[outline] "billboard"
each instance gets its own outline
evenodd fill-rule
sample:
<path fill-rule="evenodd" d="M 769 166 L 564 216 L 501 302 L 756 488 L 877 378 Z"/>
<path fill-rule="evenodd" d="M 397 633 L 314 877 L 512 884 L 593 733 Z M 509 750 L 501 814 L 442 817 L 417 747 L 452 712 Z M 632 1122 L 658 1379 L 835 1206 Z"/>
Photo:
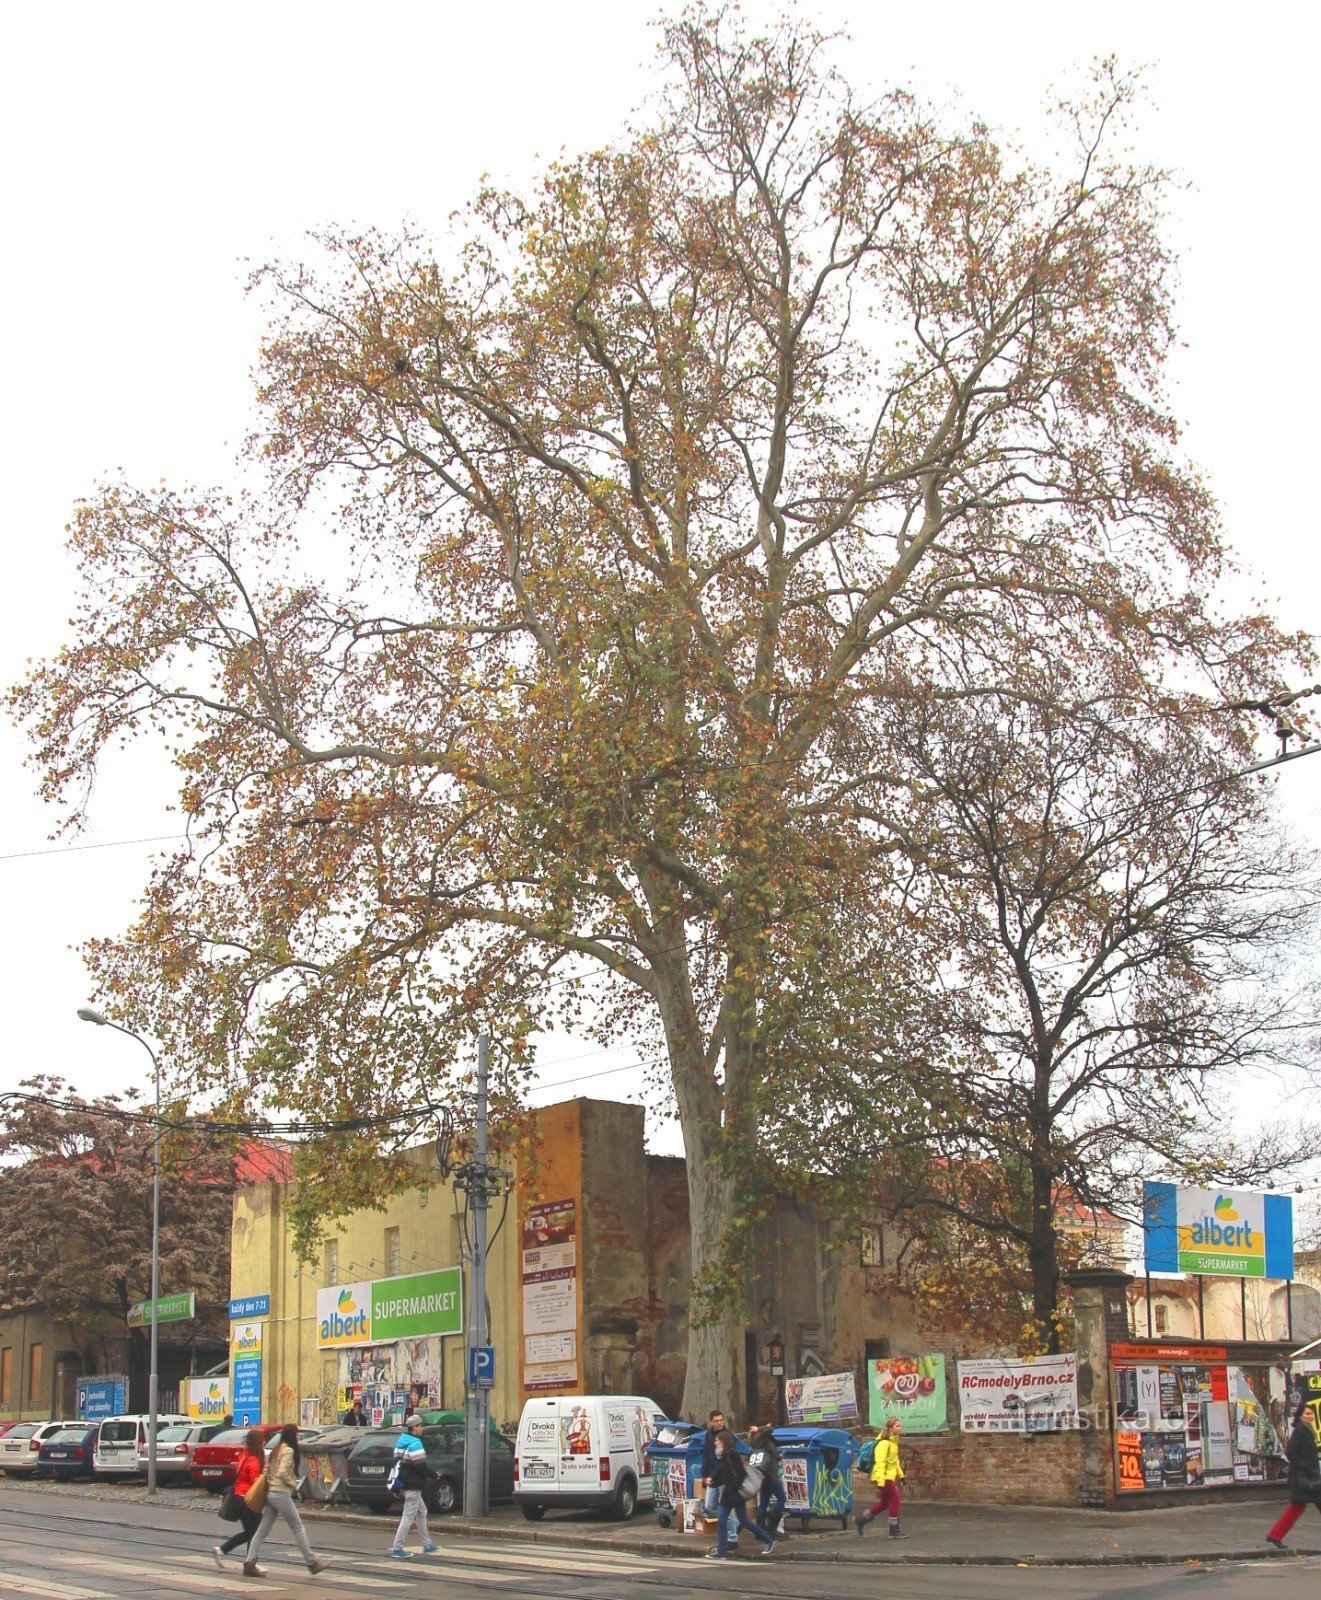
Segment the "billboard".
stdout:
<path fill-rule="evenodd" d="M 1072 1353 L 1017 1359 L 958 1361 L 957 1370 L 961 1431 L 1030 1433 L 1077 1428 L 1077 1356 Z"/>
<path fill-rule="evenodd" d="M 867 1363 L 868 1419 L 872 1426 L 882 1429 L 891 1418 L 900 1419 L 906 1432 L 918 1434 L 941 1432 L 947 1421 L 945 1358 L 941 1353 L 900 1356 L 872 1360 Z"/>
<path fill-rule="evenodd" d="M 222 1377 L 189 1379 L 186 1383 L 186 1413 L 190 1419 L 202 1422 L 216 1422 L 222 1420 L 230 1411 L 230 1378 Z"/>
<path fill-rule="evenodd" d="M 331 1286 L 317 1291 L 316 1329 L 319 1349 L 359 1347 L 411 1338 L 454 1335 L 462 1332 L 462 1285 L 460 1268 L 454 1267 L 417 1274 Z"/>
<path fill-rule="evenodd" d="M 1293 1277 L 1293 1220 L 1291 1196 L 1249 1191 L 1198 1188 L 1148 1181 L 1144 1185 L 1144 1263 L 1146 1271 L 1286 1279 Z"/>

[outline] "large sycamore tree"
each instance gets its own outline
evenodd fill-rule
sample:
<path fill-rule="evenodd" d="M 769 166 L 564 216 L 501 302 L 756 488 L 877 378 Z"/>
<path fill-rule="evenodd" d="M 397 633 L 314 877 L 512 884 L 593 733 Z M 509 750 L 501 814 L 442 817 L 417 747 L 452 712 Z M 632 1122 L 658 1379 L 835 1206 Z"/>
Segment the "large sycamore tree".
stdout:
<path fill-rule="evenodd" d="M 248 487 L 226 492 L 108 486 L 79 510 L 72 531 L 85 586 L 74 639 L 19 691 L 52 799 L 80 807 L 104 750 L 150 731 L 170 741 L 192 842 L 153 879 L 137 927 L 92 953 L 105 1004 L 155 1033 L 200 1089 L 328 1114 L 438 1095 L 473 1028 L 487 1027 L 517 1063 L 534 1028 L 556 1019 L 662 1045 L 687 1152 L 695 1282 L 685 1409 L 734 1404 L 742 1389 L 742 1313 L 718 1292 L 782 1051 L 807 1011 L 836 1038 L 876 955 L 918 987 L 935 971 L 945 908 L 912 893 L 907 831 L 919 799 L 889 730 L 896 711 L 996 685 L 1005 636 L 1046 662 L 1119 638 L 1137 676 L 1158 680 L 1175 659 L 1188 696 L 1255 699 L 1275 690 L 1282 648 L 1264 622 L 1218 623 L 1201 601 L 1223 558 L 1213 504 L 1181 459 L 1159 381 L 1172 336 L 1160 174 L 1130 165 L 1121 148 L 1131 85 L 1106 66 L 1079 104 L 1059 111 L 1059 162 L 1041 168 L 973 122 L 941 121 L 903 93 L 859 95 L 829 66 L 835 47 L 796 20 L 755 35 L 736 15 L 697 10 L 661 28 L 663 89 L 642 123 L 611 147 L 552 165 L 531 194 L 481 193 L 444 246 L 412 234 L 325 232 L 307 258 L 257 275 L 271 305 Z"/>

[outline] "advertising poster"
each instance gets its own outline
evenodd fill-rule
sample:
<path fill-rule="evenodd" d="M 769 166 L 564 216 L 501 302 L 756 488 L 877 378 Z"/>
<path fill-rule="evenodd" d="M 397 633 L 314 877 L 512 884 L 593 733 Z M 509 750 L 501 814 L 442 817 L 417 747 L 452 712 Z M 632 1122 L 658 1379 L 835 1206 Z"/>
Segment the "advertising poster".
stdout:
<path fill-rule="evenodd" d="M 941 1353 L 911 1357 L 900 1356 L 869 1362 L 867 1366 L 868 1401 L 868 1420 L 873 1427 L 882 1428 L 892 1417 L 899 1418 L 907 1432 L 918 1434 L 936 1433 L 945 1429 L 947 1418 L 945 1359 Z"/>
<path fill-rule="evenodd" d="M 782 1458 L 780 1464 L 780 1477 L 785 1491 L 787 1511 L 809 1511 L 808 1481 L 808 1466 L 806 1458 Z"/>
<path fill-rule="evenodd" d="M 790 1379 L 786 1385 L 786 1411 L 790 1426 L 813 1424 L 824 1425 L 845 1421 L 856 1421 L 858 1414 L 855 1377 L 853 1372 Z"/>
<path fill-rule="evenodd" d="M 1118 1470 L 1119 1487 L 1121 1491 L 1142 1490 L 1145 1486 L 1140 1435 L 1135 1432 L 1119 1432 L 1117 1436 Z"/>
<path fill-rule="evenodd" d="M 1024 1359 L 961 1361 L 957 1364 L 961 1431 L 994 1432 L 1045 1432 L 1077 1427 L 1077 1356 L 1073 1353 Z"/>
<path fill-rule="evenodd" d="M 521 1279 L 523 1348 L 522 1379 L 525 1389 L 539 1391 L 573 1389 L 579 1383 L 576 1218 L 576 1203 L 570 1199 L 536 1205 L 528 1211 L 522 1226 L 522 1256 Z"/>

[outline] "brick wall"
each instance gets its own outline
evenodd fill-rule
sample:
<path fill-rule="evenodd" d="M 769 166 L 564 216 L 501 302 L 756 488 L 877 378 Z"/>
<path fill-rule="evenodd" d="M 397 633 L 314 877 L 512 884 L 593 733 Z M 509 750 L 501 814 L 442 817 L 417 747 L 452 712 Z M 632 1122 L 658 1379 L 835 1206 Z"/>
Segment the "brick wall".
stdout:
<path fill-rule="evenodd" d="M 915 1502 L 936 1501 L 996 1502 L 1077 1507 L 1086 1503 L 1081 1434 L 1075 1431 L 1053 1434 L 988 1436 L 973 1433 L 905 1438 L 902 1445 L 905 1495 Z M 867 1493 L 860 1480 L 855 1486 L 855 1499 Z"/>

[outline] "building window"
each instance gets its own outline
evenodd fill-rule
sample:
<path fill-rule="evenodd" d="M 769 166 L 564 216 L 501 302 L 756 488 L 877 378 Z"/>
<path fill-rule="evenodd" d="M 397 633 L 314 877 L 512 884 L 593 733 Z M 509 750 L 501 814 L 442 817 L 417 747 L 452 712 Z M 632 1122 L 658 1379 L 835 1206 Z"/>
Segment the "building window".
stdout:
<path fill-rule="evenodd" d="M 42 1382 L 42 1358 L 43 1348 L 40 1343 L 33 1343 L 29 1348 L 28 1395 L 27 1404 L 31 1406 L 37 1403 L 40 1395 Z"/>
<path fill-rule="evenodd" d="M 396 1226 L 385 1229 L 385 1254 L 387 1275 L 397 1275 L 400 1271 L 400 1229 Z"/>
<path fill-rule="evenodd" d="M 1166 1335 L 1169 1330 L 1169 1312 L 1168 1307 L 1161 1305 L 1155 1305 L 1154 1313 L 1155 1332 L 1160 1335 Z"/>
<path fill-rule="evenodd" d="M 12 1401 L 13 1353 L 12 1346 L 0 1350 L 0 1404 L 9 1405 Z"/>
<path fill-rule="evenodd" d="M 325 1263 L 327 1285 L 335 1285 L 339 1283 L 339 1244 L 338 1240 L 327 1241 Z"/>
<path fill-rule="evenodd" d="M 885 1266 L 884 1243 L 883 1233 L 880 1223 L 862 1230 L 860 1252 L 861 1265 L 865 1268 L 881 1269 Z"/>

